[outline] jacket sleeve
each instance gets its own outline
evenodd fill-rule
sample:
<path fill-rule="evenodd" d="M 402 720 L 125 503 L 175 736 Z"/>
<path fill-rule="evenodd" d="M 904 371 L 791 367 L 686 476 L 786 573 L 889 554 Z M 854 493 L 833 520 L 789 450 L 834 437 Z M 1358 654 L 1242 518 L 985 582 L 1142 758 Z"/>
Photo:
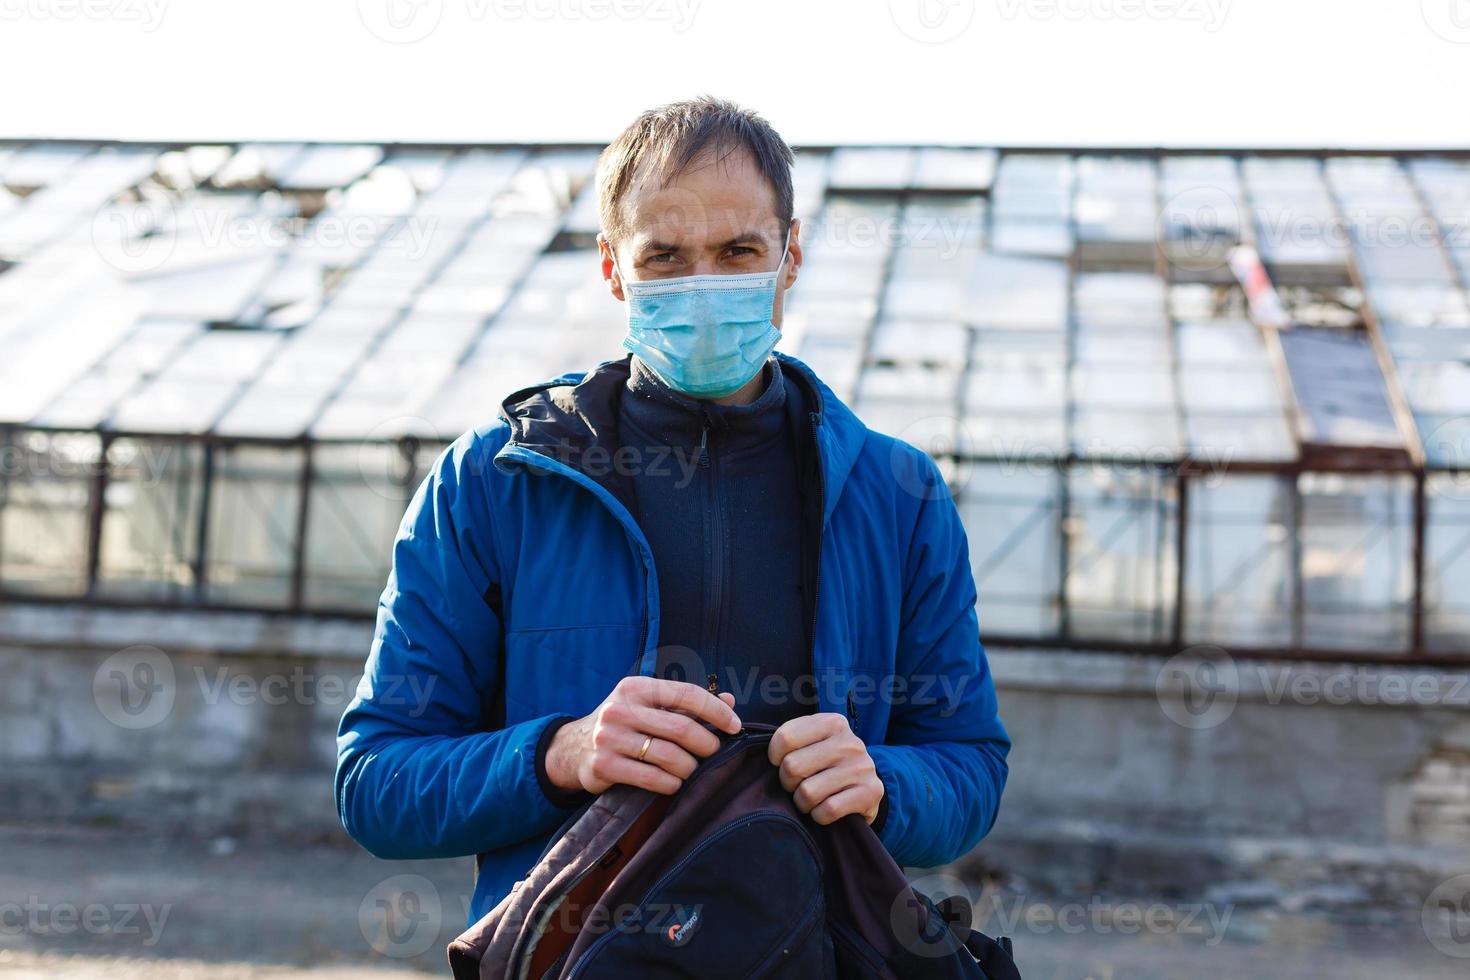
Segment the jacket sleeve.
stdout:
<path fill-rule="evenodd" d="M 461 856 L 495 849 L 553 829 L 569 811 L 551 800 L 538 768 L 537 743 L 560 716 L 549 715 L 490 731 L 483 730 L 483 705 L 496 695 L 501 676 L 502 626 L 494 598 L 500 590 L 489 504 L 480 476 L 490 464 L 489 442 L 465 436 L 442 454 L 410 503 L 393 546 L 391 572 L 379 602 L 374 639 L 361 682 L 339 725 L 335 793 L 340 819 L 347 832 L 371 853 L 384 858 L 423 858 Z"/>
<path fill-rule="evenodd" d="M 904 685 L 895 692 L 885 744 L 868 746 L 889 801 L 878 835 L 895 860 L 904 866 L 929 867 L 954 861 L 974 847 L 993 825 L 1008 772 L 1006 759 L 1011 743 L 999 717 L 995 688 L 978 632 L 976 592 L 964 528 L 933 461 L 921 457 L 929 472 L 923 481 L 934 490 L 923 494 L 905 562 L 905 584 L 895 665 Z"/>

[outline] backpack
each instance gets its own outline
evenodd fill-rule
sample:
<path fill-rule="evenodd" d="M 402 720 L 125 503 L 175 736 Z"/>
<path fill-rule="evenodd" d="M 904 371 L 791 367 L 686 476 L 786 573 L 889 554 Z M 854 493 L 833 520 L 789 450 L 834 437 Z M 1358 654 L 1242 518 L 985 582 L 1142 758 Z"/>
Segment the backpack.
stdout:
<path fill-rule="evenodd" d="M 571 980 L 575 978 L 913 978 L 917 980 L 1019 980 L 1008 939 L 993 940 L 952 920 L 965 917 L 950 902 L 941 907 L 913 889 L 868 824 L 855 814 L 821 827 L 798 810 L 766 755 L 773 726 L 749 725 L 737 736 L 722 735 L 722 745 L 669 797 L 618 784 L 571 816 L 527 874 L 496 907 L 449 944 L 448 959 L 456 980 Z"/>

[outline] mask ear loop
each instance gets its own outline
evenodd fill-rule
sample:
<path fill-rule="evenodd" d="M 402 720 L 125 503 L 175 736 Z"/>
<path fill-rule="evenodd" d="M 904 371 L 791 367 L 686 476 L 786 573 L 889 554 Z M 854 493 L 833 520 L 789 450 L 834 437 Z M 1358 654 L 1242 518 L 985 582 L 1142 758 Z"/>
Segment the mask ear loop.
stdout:
<path fill-rule="evenodd" d="M 777 284 L 779 288 L 779 277 L 786 260 L 789 256 L 789 251 L 792 231 L 790 222 L 788 222 L 788 227 L 786 233 L 782 257 L 774 273 L 777 279 Z"/>

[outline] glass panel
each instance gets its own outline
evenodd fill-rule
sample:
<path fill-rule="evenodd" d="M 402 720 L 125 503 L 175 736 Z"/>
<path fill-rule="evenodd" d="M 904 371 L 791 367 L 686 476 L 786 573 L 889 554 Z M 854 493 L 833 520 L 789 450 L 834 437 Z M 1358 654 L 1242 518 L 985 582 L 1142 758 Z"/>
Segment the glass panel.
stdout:
<path fill-rule="evenodd" d="M 1470 415 L 1441 416 L 1437 415 L 1418 415 L 1417 420 L 1428 467 L 1470 469 Z"/>
<path fill-rule="evenodd" d="M 1470 649 L 1470 474 L 1447 475 L 1430 476 L 1426 489 L 1427 495 L 1424 632 L 1425 646 L 1431 650 L 1463 653 Z"/>
<path fill-rule="evenodd" d="M 209 509 L 208 558 L 206 597 L 212 602 L 264 606 L 286 606 L 290 599 L 293 550 L 300 491 L 301 451 L 250 446 L 220 447 L 214 450 L 214 476 Z"/>
<path fill-rule="evenodd" d="M 1283 395 L 1274 373 L 1264 367 L 1255 370 L 1232 368 L 1223 369 L 1192 367 L 1187 366 L 1180 369 L 1179 385 L 1184 404 L 1189 411 L 1248 412 L 1261 412 L 1282 408 Z"/>
<path fill-rule="evenodd" d="M 400 521 L 414 489 L 411 458 L 406 458 L 397 444 L 318 446 L 314 451 L 305 558 L 305 603 L 310 606 L 338 609 L 372 610 L 388 576 L 391 546 Z"/>
<path fill-rule="evenodd" d="M 202 449 L 199 444 L 121 439 L 108 446 L 109 475 L 105 498 L 98 578 L 98 590 L 105 595 L 157 600 L 186 600 L 192 598 L 196 575 L 198 529 L 202 507 Z"/>
<path fill-rule="evenodd" d="M 1048 220 L 1067 220 L 1070 216 L 1071 189 L 1073 178 L 1073 166 L 1070 157 L 1058 154 L 1008 154 L 1001 159 L 992 196 L 995 218 L 1020 217 Z"/>
<path fill-rule="evenodd" d="M 982 640 L 992 636 L 1052 636 L 1058 632 L 1059 552 L 1057 515 L 1059 474 L 1053 464 L 1029 460 L 996 464 L 972 464 L 966 467 L 968 478 L 957 501 L 969 541 L 969 551 L 979 596 L 978 612 Z"/>
<path fill-rule="evenodd" d="M 947 366 L 957 369 L 964 367 L 969 340 L 967 330 L 959 324 L 935 321 L 884 319 L 873 334 L 871 357 L 876 360 L 898 363 L 923 363 Z"/>
<path fill-rule="evenodd" d="M 1074 242 L 1070 224 L 1063 220 L 1045 220 L 997 216 L 991 228 L 991 245 L 996 252 L 1026 255 L 1065 257 L 1072 251 Z"/>
<path fill-rule="evenodd" d="M 1071 637 L 1152 643 L 1168 639 L 1175 578 L 1176 488 L 1170 477 L 1146 470 L 1098 465 L 1069 470 L 1070 508 L 1065 527 L 1068 538 L 1068 559 L 1065 585 Z"/>
<path fill-rule="evenodd" d="M 1059 330 L 1065 326 L 1067 317 L 1067 268 L 1065 263 L 1057 260 L 985 254 L 978 259 L 973 270 L 966 319 L 981 326 L 1009 329 Z"/>
<path fill-rule="evenodd" d="M 1426 362 L 1407 362 L 1398 364 L 1398 374 L 1411 408 L 1417 412 L 1436 414 L 1470 414 L 1470 363 L 1447 361 L 1442 363 Z"/>
<path fill-rule="evenodd" d="M 915 166 L 915 151 L 908 148 L 840 148 L 834 152 L 829 180 L 833 190 L 856 188 L 903 188 L 908 186 Z"/>
<path fill-rule="evenodd" d="M 1292 556 L 1289 537 L 1293 521 L 1291 480 L 1273 476 L 1235 475 L 1190 480 L 1185 581 L 1185 642 L 1284 648 L 1292 646 Z"/>
<path fill-rule="evenodd" d="M 4 182 L 14 188 L 32 189 L 45 186 L 60 178 L 83 158 L 93 151 L 91 147 L 74 144 L 38 144 L 17 150 L 5 163 Z"/>
<path fill-rule="evenodd" d="M 355 145 L 315 145 L 294 158 L 278 177 L 278 185 L 287 188 L 315 189 L 342 187 L 356 180 L 365 174 L 382 159 L 383 149 L 379 146 Z"/>
<path fill-rule="evenodd" d="M 785 343 L 782 348 L 808 365 L 831 387 L 839 399 L 850 402 L 856 384 L 862 357 L 861 340 L 806 333 L 796 339 L 796 344 Z"/>
<path fill-rule="evenodd" d="M 855 410 L 865 423 L 879 431 L 918 443 L 947 439 L 950 446 L 954 444 L 953 431 L 957 424 L 958 373 L 952 370 L 912 366 L 894 367 L 879 366 L 867 369 L 861 378 Z"/>
<path fill-rule="evenodd" d="M 1351 477 L 1334 474 L 1308 473 L 1299 477 L 1302 497 L 1301 572 L 1303 583 L 1303 643 L 1310 647 L 1395 651 L 1406 649 L 1409 639 L 1412 587 L 1413 489 L 1409 477 L 1379 476 Z"/>
<path fill-rule="evenodd" d="M 996 166 L 996 152 L 988 149 L 926 148 L 920 151 L 914 185 L 926 189 L 983 190 L 989 188 L 994 178 Z"/>
<path fill-rule="evenodd" d="M 1297 456 L 1296 444 L 1283 414 L 1213 414 L 1190 412 L 1186 414 L 1185 425 L 1191 457 L 1200 462 L 1217 467 L 1239 462 L 1281 462 L 1295 460 Z"/>
<path fill-rule="evenodd" d="M 1172 411 L 1175 404 L 1175 388 L 1173 376 L 1169 371 L 1146 366 L 1136 368 L 1123 364 L 1091 368 L 1080 365 L 1074 366 L 1072 372 L 1072 398 L 1080 406 Z"/>
<path fill-rule="evenodd" d="M 1173 412 L 1083 408 L 1074 408 L 1073 441 L 1077 452 L 1086 458 L 1118 458 L 1131 461 L 1167 462 L 1179 458 L 1182 450 L 1178 419 Z"/>
<path fill-rule="evenodd" d="M 101 457 L 100 439 L 94 435 L 51 434 L 32 432 L 13 432 L 6 443 L 0 443 L 0 479 L 4 487 L 0 517 L 0 586 L 8 590 L 74 596 L 85 593 L 88 513 L 91 485 Z"/>
<path fill-rule="evenodd" d="M 1054 358 L 1024 357 L 1003 358 L 990 354 L 983 366 L 971 372 L 967 380 L 965 402 L 968 408 L 995 411 L 1020 411 L 1062 408 L 1066 397 L 1066 373 L 1060 361 Z"/>
<path fill-rule="evenodd" d="M 981 408 L 967 410 L 958 438 L 961 448 L 978 457 L 1011 461 L 1028 461 L 1060 458 L 1067 449 L 1065 414 L 1060 410 L 1028 412 L 992 411 Z"/>
<path fill-rule="evenodd" d="M 1260 331 L 1253 323 L 1233 320 L 1206 320 L 1197 322 L 1183 322 L 1178 325 L 1177 340 L 1181 364 L 1240 365 L 1269 365 Z"/>
<path fill-rule="evenodd" d="M 303 434 L 318 413 L 326 396 L 318 389 L 257 383 L 248 388 L 215 425 L 215 431 L 222 435 L 295 438 Z"/>

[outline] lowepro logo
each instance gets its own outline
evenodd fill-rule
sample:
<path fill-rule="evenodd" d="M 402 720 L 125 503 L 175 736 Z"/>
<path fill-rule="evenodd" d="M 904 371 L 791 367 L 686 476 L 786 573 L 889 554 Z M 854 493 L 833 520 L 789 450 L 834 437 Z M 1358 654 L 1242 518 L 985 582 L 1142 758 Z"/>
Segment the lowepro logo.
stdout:
<path fill-rule="evenodd" d="M 682 947 L 689 942 L 701 920 L 700 910 L 696 907 L 684 920 L 675 922 L 668 926 L 664 934 L 665 941 L 670 945 L 676 947 Z"/>

